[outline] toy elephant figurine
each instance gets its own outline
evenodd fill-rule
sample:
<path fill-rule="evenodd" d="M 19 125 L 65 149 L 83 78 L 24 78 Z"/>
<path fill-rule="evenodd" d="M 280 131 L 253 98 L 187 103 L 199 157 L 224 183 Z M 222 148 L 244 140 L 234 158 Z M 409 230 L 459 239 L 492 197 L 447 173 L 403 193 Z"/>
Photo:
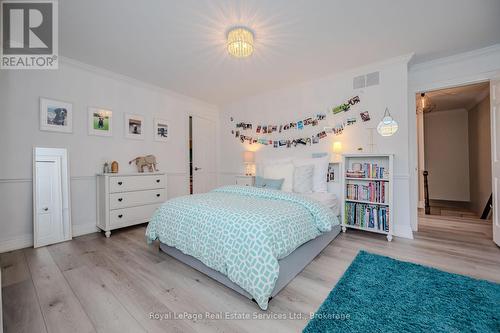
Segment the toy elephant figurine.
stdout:
<path fill-rule="evenodd" d="M 129 162 L 130 165 L 131 163 L 135 161 L 139 174 L 144 172 L 144 167 L 147 167 L 150 172 L 158 171 L 157 167 L 155 166 L 157 165 L 156 158 L 154 155 L 148 155 L 144 156 L 141 156 L 137 157 Z"/>

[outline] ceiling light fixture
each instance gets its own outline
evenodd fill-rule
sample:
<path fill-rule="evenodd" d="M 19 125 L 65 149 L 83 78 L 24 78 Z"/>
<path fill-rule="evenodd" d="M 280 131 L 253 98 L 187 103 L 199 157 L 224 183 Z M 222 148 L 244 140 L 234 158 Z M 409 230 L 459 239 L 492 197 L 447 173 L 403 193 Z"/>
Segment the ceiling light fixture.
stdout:
<path fill-rule="evenodd" d="M 237 27 L 230 30 L 227 35 L 227 49 L 230 55 L 236 58 L 244 58 L 249 57 L 253 53 L 254 49 L 254 33 L 247 28 L 241 27 Z"/>
<path fill-rule="evenodd" d="M 420 93 L 420 98 L 417 104 L 417 113 L 426 113 L 430 112 L 435 109 L 436 106 L 432 101 L 429 96 L 424 93 Z"/>

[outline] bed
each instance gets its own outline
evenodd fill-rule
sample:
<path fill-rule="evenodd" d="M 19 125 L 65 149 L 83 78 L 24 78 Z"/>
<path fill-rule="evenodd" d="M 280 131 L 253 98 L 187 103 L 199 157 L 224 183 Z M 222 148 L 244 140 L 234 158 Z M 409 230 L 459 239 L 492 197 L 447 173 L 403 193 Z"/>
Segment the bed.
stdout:
<path fill-rule="evenodd" d="M 218 281 L 257 303 L 261 309 L 266 310 L 270 299 L 282 289 L 337 236 L 340 230 L 337 214 L 330 208 L 316 199 L 303 195 L 268 189 L 240 186 L 225 186 L 207 193 L 177 198 L 168 201 L 157 210 L 147 227 L 146 236 L 149 242 L 159 240 L 161 250 Z"/>

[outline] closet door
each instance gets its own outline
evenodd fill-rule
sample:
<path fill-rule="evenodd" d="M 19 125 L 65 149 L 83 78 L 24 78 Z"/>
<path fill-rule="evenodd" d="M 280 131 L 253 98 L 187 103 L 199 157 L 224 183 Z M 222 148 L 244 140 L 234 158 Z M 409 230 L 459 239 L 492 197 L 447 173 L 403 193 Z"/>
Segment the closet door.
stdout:
<path fill-rule="evenodd" d="M 56 157 L 39 157 L 36 161 L 35 171 L 36 169 L 35 180 L 36 184 L 35 191 L 36 191 L 35 202 L 36 226 L 35 226 L 37 237 L 35 237 L 35 247 L 38 247 L 62 241 L 64 240 L 63 216 L 62 211 L 62 195 L 60 159 Z"/>
<path fill-rule="evenodd" d="M 193 165 L 193 193 L 203 193 L 212 190 L 217 185 L 216 162 L 216 132 L 215 122 L 211 120 L 195 116 L 192 116 L 192 139 Z"/>

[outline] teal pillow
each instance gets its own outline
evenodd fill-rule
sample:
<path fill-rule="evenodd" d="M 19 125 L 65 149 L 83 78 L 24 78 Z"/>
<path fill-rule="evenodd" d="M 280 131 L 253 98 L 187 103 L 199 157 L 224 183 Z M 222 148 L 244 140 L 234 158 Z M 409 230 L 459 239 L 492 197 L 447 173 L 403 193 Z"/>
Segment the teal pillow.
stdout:
<path fill-rule="evenodd" d="M 255 187 L 271 189 L 281 190 L 284 180 L 284 178 L 280 179 L 269 179 L 258 176 L 256 176 L 255 183 Z"/>

